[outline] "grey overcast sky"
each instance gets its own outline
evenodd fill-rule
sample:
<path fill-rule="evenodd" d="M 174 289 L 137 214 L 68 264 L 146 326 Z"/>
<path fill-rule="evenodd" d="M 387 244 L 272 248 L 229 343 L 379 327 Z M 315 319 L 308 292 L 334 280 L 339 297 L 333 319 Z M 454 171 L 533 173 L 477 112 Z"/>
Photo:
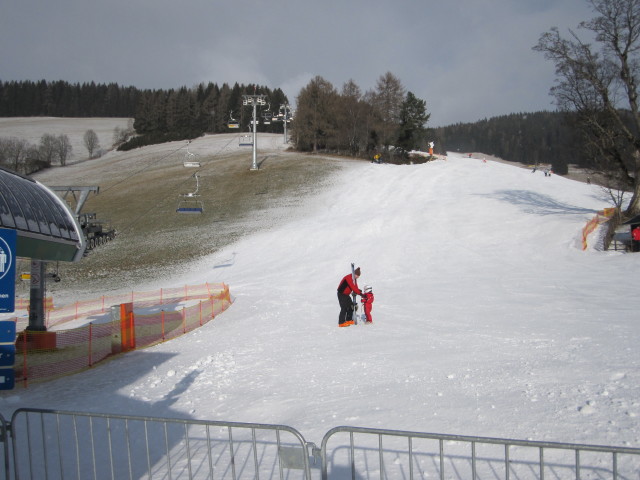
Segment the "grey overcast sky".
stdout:
<path fill-rule="evenodd" d="M 379 77 L 389 71 L 399 78 L 406 89 L 425 101 L 431 117 L 428 126 L 435 127 L 460 122 L 471 122 L 498 115 L 554 109 L 549 90 L 555 78 L 553 65 L 532 49 L 541 34 L 556 25 L 563 33 L 595 15 L 585 0 L 235 0 L 0 0 L 0 81 L 27 80 L 110 83 L 141 88 L 175 88 L 203 83 L 255 83 L 283 90 L 291 102 L 312 77 L 320 75 L 339 89 L 351 78 L 364 91 L 374 88 Z"/>

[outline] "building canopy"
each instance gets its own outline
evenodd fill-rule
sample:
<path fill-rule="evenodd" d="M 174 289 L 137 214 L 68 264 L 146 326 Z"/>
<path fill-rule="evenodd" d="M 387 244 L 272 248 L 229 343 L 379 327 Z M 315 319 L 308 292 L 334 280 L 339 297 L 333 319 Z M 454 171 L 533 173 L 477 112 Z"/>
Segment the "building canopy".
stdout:
<path fill-rule="evenodd" d="M 629 225 L 640 225 L 640 215 L 638 215 L 625 222 L 622 224 Z"/>
<path fill-rule="evenodd" d="M 84 236 L 74 215 L 60 197 L 41 183 L 0 167 L 0 228 L 17 230 L 16 256 L 46 261 L 79 261 L 82 257 L 86 247 Z"/>

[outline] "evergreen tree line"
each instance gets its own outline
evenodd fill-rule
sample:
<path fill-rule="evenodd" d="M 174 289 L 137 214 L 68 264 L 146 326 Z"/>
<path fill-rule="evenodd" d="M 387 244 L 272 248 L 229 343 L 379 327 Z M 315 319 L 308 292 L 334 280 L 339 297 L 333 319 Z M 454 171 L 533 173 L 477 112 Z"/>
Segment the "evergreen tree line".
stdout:
<path fill-rule="evenodd" d="M 243 95 L 262 94 L 266 96 L 266 104 L 260 107 L 258 127 L 261 132 L 283 132 L 283 118 L 279 115 L 282 106 L 289 103 L 281 88 L 273 90 L 257 85 L 224 84 L 220 86 L 214 83 L 200 84 L 192 88 L 184 87 L 166 90 L 141 90 L 134 87 L 121 87 L 113 82 L 107 85 L 91 83 L 73 84 L 63 81 L 49 82 L 42 80 L 37 82 L 27 81 L 0 82 L 0 117 L 26 116 L 83 117 L 123 117 L 134 118 L 134 128 L 138 135 L 118 147 L 125 150 L 149 144 L 175 140 L 195 138 L 205 133 L 219 133 L 233 131 L 247 131 L 251 130 L 252 108 L 243 104 Z M 273 115 L 277 121 L 266 121 Z M 230 130 L 229 125 L 237 126 Z"/>
<path fill-rule="evenodd" d="M 382 153 L 384 161 L 393 161 L 413 149 L 427 150 L 429 141 L 435 141 L 437 151 L 481 152 L 508 160 L 528 164 L 550 163 L 558 174 L 567 173 L 568 164 L 587 166 L 579 133 L 566 113 L 554 112 L 519 113 L 496 117 L 473 123 L 460 123 L 434 129 L 425 128 L 429 118 L 425 101 L 406 91 L 399 79 L 389 72 L 378 79 L 375 89 L 363 93 L 352 80 L 345 83 L 340 91 L 320 76 L 315 77 L 299 92 L 295 117 L 291 125 L 294 144 L 299 151 L 326 151 L 369 158 L 376 152 Z M 246 132 L 251 130 L 252 108 L 243 104 L 243 95 L 258 93 L 266 96 L 265 105 L 259 108 L 258 131 L 278 133 L 283 132 L 282 107 L 289 102 L 282 90 L 255 85 L 200 84 L 195 87 L 164 90 L 142 90 L 110 84 L 52 82 L 38 81 L 0 82 L 0 116 L 119 117 L 133 118 L 136 135 L 118 147 L 124 150 L 148 144 L 199 137 L 203 133 Z M 279 121 L 266 121 L 279 115 Z M 230 124 L 237 125 L 237 129 L 229 129 Z"/>
<path fill-rule="evenodd" d="M 49 82 L 42 80 L 37 82 L 29 81 L 20 81 L 0 82 L 0 117 L 26 116 L 79 117 L 134 117 L 139 98 L 141 92 L 134 87 L 122 87 L 115 83 L 105 84 L 88 83 L 78 84 L 71 84 L 65 81 L 59 81 Z"/>
<path fill-rule="evenodd" d="M 288 103 L 287 97 L 281 89 L 272 90 L 267 87 L 252 84 L 242 85 L 235 83 L 233 88 L 226 83 L 220 86 L 214 83 L 200 84 L 194 88 L 183 88 L 167 90 L 146 90 L 141 92 L 135 115 L 134 128 L 138 135 L 119 148 L 124 150 L 152 143 L 195 138 L 205 133 L 222 133 L 235 131 L 242 132 L 252 131 L 251 122 L 253 118 L 252 106 L 244 104 L 244 95 L 264 95 L 264 103 L 257 111 L 257 129 L 262 132 L 279 133 L 284 131 L 284 116 L 277 116 Z"/>
<path fill-rule="evenodd" d="M 480 152 L 510 161 L 531 165 L 544 164 L 551 164 L 554 171 L 559 174 L 568 174 L 568 164 L 574 164 L 584 167 L 591 167 L 587 159 L 582 136 L 575 126 L 573 116 L 567 113 L 542 111 L 533 113 L 517 113 L 486 119 L 473 123 L 460 123 L 431 130 L 438 151 L 473 152 Z"/>

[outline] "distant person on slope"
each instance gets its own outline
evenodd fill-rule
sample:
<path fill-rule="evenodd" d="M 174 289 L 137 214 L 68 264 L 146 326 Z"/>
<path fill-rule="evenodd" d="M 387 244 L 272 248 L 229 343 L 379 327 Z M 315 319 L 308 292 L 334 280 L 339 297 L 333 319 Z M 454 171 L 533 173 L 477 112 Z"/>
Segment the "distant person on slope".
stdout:
<path fill-rule="evenodd" d="M 360 267 L 355 269 L 353 277 L 351 273 L 344 276 L 339 285 L 337 291 L 338 300 L 341 308 L 339 318 L 339 327 L 346 327 L 354 324 L 353 319 L 353 313 L 354 315 L 352 300 L 349 295 L 354 292 L 358 295 L 363 295 L 357 284 L 357 280 L 360 276 L 361 272 Z"/>

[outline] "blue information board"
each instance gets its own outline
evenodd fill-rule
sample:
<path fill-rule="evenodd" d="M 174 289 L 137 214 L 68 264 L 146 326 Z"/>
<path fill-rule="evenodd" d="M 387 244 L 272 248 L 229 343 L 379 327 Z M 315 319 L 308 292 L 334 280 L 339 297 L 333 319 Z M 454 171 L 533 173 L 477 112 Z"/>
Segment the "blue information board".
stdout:
<path fill-rule="evenodd" d="M 15 377 L 13 369 L 0 369 L 0 390 L 12 390 L 15 385 Z"/>
<path fill-rule="evenodd" d="M 10 345 L 0 345 L 0 367 L 13 367 L 15 363 L 15 358 L 16 350 L 15 343 Z"/>
<path fill-rule="evenodd" d="M 17 234 L 16 230 L 0 229 L 0 313 L 15 311 L 15 280 L 16 258 L 16 242 Z"/>
<path fill-rule="evenodd" d="M 5 344 L 9 343 L 11 344 L 15 344 L 16 338 L 16 322 L 12 320 L 8 320 L 4 321 L 0 321 L 0 344 Z"/>
<path fill-rule="evenodd" d="M 15 375 L 13 367 L 15 363 L 15 358 L 16 348 L 15 344 L 16 338 L 16 322 L 11 320 L 0 321 L 0 390 L 8 390 L 14 388 L 14 379 Z"/>

